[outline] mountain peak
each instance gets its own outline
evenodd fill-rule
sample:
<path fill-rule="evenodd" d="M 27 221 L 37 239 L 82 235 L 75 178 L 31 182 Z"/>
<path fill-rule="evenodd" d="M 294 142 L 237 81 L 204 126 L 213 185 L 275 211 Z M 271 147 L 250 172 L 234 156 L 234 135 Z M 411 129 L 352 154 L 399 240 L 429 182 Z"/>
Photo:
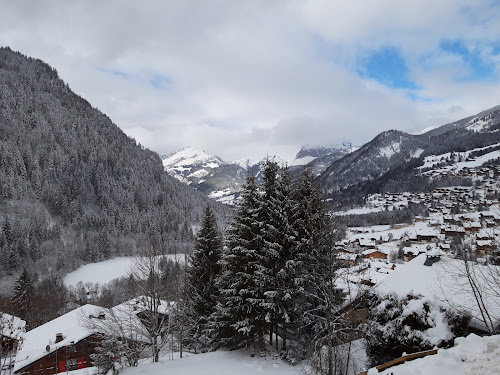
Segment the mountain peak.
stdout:
<path fill-rule="evenodd" d="M 216 168 L 227 163 L 225 162 L 217 156 L 209 154 L 206 152 L 195 147 L 189 146 L 178 150 L 168 156 L 163 158 L 163 164 L 165 168 L 183 167 L 190 166 L 205 166 L 211 168 Z"/>
<path fill-rule="evenodd" d="M 328 146 L 320 146 L 304 145 L 301 149 L 297 154 L 295 158 L 290 165 L 293 166 L 305 165 L 309 163 L 318 158 L 322 158 L 322 157 L 335 154 L 338 158 L 350 152 L 351 152 L 355 149 L 350 142 L 345 141 L 340 144 Z"/>

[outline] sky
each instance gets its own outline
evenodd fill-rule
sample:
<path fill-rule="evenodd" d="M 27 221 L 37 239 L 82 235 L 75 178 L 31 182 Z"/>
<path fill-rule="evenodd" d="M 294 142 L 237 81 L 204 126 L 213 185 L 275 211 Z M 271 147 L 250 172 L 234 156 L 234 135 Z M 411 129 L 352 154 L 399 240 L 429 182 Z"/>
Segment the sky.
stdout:
<path fill-rule="evenodd" d="M 396 129 L 412 133 L 473 115 L 500 103 L 500 1 L 482 0 L 361 0 L 353 1 L 317 0 L 152 0 L 145 1 L 48 0 L 0 0 L 0 45 L 43 60 L 55 68 L 70 88 L 106 114 L 127 134 L 163 156 L 185 146 L 194 146 L 229 161 L 242 158 L 257 159 L 271 154 L 290 160 L 305 145 L 333 145 L 348 141 L 360 146 L 384 130 Z"/>

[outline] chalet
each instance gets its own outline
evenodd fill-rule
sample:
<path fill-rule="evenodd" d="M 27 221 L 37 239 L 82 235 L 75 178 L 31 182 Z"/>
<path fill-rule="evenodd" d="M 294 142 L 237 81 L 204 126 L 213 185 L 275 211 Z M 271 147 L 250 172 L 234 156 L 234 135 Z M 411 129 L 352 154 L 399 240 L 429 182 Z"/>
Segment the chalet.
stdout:
<path fill-rule="evenodd" d="M 463 227 L 453 226 L 451 227 L 446 227 L 445 230 L 445 237 L 450 237 L 461 236 L 465 235 L 465 230 Z"/>
<path fill-rule="evenodd" d="M 404 251 L 404 261 L 407 262 L 411 261 L 419 255 L 426 252 L 424 250 L 412 247 L 408 248 L 405 248 Z"/>
<path fill-rule="evenodd" d="M 90 354 L 94 353 L 99 340 L 98 335 L 86 328 L 82 322 L 82 317 L 94 314 L 101 308 L 97 306 L 87 304 L 76 309 L 30 331 L 25 334 L 22 347 L 17 353 L 14 369 L 14 374 L 39 375 L 45 375 L 74 370 L 92 366 Z"/>
<path fill-rule="evenodd" d="M 464 226 L 463 226 L 466 233 L 476 233 L 480 231 L 481 227 L 481 223 L 477 222 L 467 222 L 469 223 L 464 223 Z"/>
<path fill-rule="evenodd" d="M 436 242 L 438 239 L 437 234 L 433 233 L 435 232 L 423 232 L 417 233 L 417 241 L 422 243 L 425 242 Z"/>
<path fill-rule="evenodd" d="M 375 239 L 365 239 L 363 238 L 359 240 L 359 246 L 366 249 L 375 249 L 376 247 Z"/>
<path fill-rule="evenodd" d="M 104 309 L 100 307 L 88 304 L 80 307 L 26 333 L 21 350 L 17 354 L 14 370 L 14 374 L 39 375 L 45 375 L 85 368 L 93 365 L 90 355 L 96 352 L 96 348 L 102 339 L 102 333 L 108 331 L 115 332 L 127 340 L 134 341 L 140 348 L 148 345 L 147 331 L 150 318 L 147 314 L 152 299 L 142 296 L 116 306 L 111 309 Z M 155 301 L 158 305 L 158 312 L 154 319 L 163 322 L 168 321 L 168 316 L 173 305 L 164 301 Z"/>
<path fill-rule="evenodd" d="M 476 243 L 476 251 L 482 255 L 486 255 L 491 253 L 494 249 L 494 246 L 493 241 L 489 240 L 477 240 Z"/>
<path fill-rule="evenodd" d="M 0 312 L 0 351 L 4 353 L 12 352 L 16 351 L 19 343 L 25 331 L 26 322 L 19 318 L 6 313 Z"/>
<path fill-rule="evenodd" d="M 156 310 L 156 314 L 155 319 L 159 327 L 160 326 L 167 327 L 171 311 L 174 305 L 174 302 L 169 302 L 161 300 L 153 301 L 149 297 L 143 296 L 139 296 L 114 307 L 112 309 L 114 316 L 118 317 L 122 316 L 127 319 L 131 317 L 136 317 L 137 319 L 135 324 L 138 325 L 140 324 L 148 330 L 148 326 L 152 323 L 151 320 L 150 311 Z M 147 338 L 142 338 L 142 340 L 147 342 Z M 152 309 L 153 302 L 156 306 Z"/>
<path fill-rule="evenodd" d="M 366 259 L 387 259 L 388 255 L 386 253 L 376 249 L 369 249 L 371 250 L 367 250 L 363 251 L 363 258 Z"/>
<path fill-rule="evenodd" d="M 440 249 L 445 252 L 450 250 L 450 244 L 446 243 L 440 243 L 439 245 L 439 249 Z"/>
<path fill-rule="evenodd" d="M 354 266 L 357 262 L 359 258 L 359 255 L 354 253 L 348 252 L 339 252 L 336 254 L 336 258 L 341 261 L 349 265 L 350 266 Z"/>

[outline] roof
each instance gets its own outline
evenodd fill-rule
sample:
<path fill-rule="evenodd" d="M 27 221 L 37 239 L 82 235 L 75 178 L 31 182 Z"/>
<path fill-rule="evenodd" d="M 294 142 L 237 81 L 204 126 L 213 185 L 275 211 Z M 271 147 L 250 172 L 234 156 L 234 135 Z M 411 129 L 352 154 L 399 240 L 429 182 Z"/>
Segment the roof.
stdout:
<path fill-rule="evenodd" d="M 421 254 L 411 261 L 397 268 L 375 287 L 375 291 L 382 294 L 395 293 L 401 297 L 413 294 L 419 294 L 427 297 L 433 296 L 455 309 L 469 313 L 472 317 L 471 324 L 482 329 L 486 328 L 481 319 L 481 314 L 474 298 L 469 284 L 463 270 L 464 265 L 463 261 L 446 257 L 442 258 L 431 266 L 425 266 L 426 254 Z M 489 266 L 494 268 L 493 272 L 484 265 L 475 264 L 476 275 L 479 283 L 482 287 L 484 302 L 496 326 L 500 323 L 500 296 L 494 291 L 498 284 L 492 278 L 496 272 L 500 272 L 500 267 Z"/>
<path fill-rule="evenodd" d="M 25 332 L 26 321 L 23 320 L 17 317 L 0 311 L 0 336 L 8 337 L 9 338 L 17 339 Z"/>
<path fill-rule="evenodd" d="M 144 296 L 140 296 L 113 307 L 113 310 L 118 311 L 123 311 L 131 309 L 137 313 L 145 311 L 149 309 L 148 307 L 150 299 L 150 297 Z M 159 300 L 158 313 L 166 315 L 170 313 L 172 309 L 176 302 L 170 302 L 162 300 Z"/>
<path fill-rule="evenodd" d="M 82 317 L 94 314 L 102 308 L 94 305 L 87 304 L 65 314 L 30 331 L 26 332 L 21 349 L 17 353 L 14 372 L 34 362 L 59 348 L 81 340 L 94 333 L 83 326 Z M 62 333 L 63 337 L 62 341 L 55 344 L 56 334 Z M 49 349 L 47 352 L 47 345 Z"/>

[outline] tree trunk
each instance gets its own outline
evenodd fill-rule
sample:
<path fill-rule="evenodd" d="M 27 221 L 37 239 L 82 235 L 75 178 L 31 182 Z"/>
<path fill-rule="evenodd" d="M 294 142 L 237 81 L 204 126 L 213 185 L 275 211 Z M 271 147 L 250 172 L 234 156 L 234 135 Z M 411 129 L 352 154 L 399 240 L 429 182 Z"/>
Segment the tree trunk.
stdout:
<path fill-rule="evenodd" d="M 273 344 L 273 328 L 274 326 L 271 322 L 270 326 L 269 337 L 269 345 L 272 346 Z"/>

